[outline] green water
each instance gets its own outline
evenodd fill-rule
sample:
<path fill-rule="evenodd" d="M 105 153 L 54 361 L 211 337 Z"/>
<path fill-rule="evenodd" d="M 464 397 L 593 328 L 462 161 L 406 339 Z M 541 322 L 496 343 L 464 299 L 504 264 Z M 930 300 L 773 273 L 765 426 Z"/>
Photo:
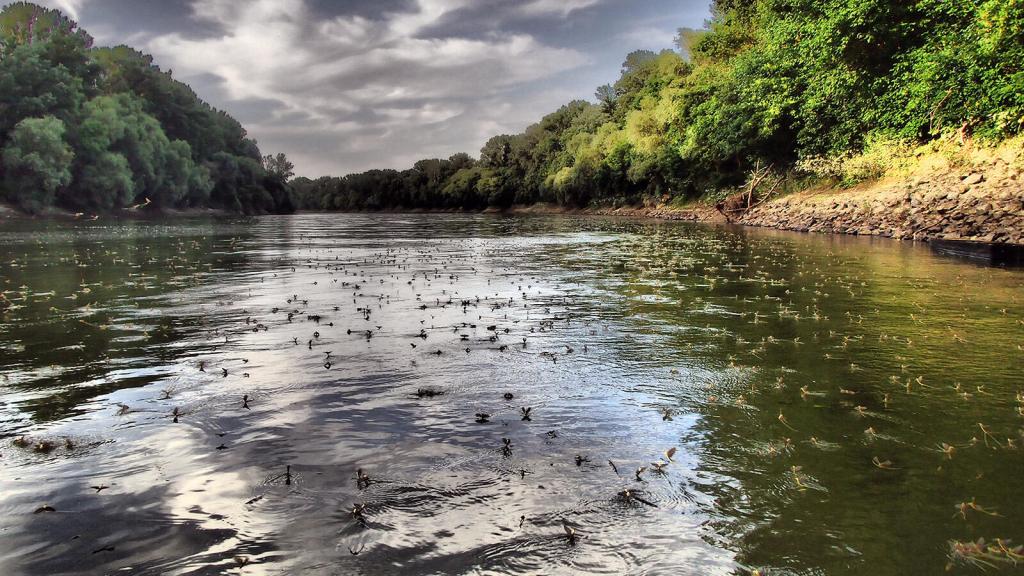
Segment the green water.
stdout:
<path fill-rule="evenodd" d="M 939 256 L 922 244 L 610 219 L 461 216 L 302 215 L 245 221 L 4 223 L 0 229 L 0 573 L 265 574 L 291 573 L 432 574 L 524 573 L 699 574 L 936 574 L 1021 573 L 1024 564 L 1012 547 L 1024 543 L 1024 273 Z M 951 543 L 982 539 L 995 548 L 988 556 L 951 554 Z M 650 465 L 678 448 L 660 473 Z M 357 467 L 373 478 L 369 485 L 357 481 Z"/>

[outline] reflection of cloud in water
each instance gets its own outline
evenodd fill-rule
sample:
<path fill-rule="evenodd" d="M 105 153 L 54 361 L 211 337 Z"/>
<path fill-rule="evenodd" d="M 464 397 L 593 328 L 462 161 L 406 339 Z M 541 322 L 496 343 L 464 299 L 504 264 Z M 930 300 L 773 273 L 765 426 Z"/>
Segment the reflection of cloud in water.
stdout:
<path fill-rule="evenodd" d="M 133 571 L 141 573 L 204 574 L 228 571 L 236 554 L 251 558 L 243 572 L 438 573 L 493 572 L 672 572 L 685 565 L 703 573 L 733 574 L 738 564 L 771 565 L 782 552 L 800 569 L 864 565 L 826 552 L 844 548 L 874 555 L 851 526 L 871 525 L 874 497 L 901 483 L 934 497 L 934 476 L 910 474 L 885 484 L 857 466 L 880 454 L 911 470 L 935 470 L 920 430 L 955 439 L 967 409 L 952 409 L 941 380 L 955 362 L 968 389 L 981 371 L 991 397 L 978 394 L 981 403 L 1004 401 L 1014 366 L 985 360 L 1013 335 L 1006 324 L 1022 311 L 1012 298 L 1020 281 L 998 270 L 964 281 L 962 268 L 941 263 L 906 272 L 925 292 L 917 306 L 898 300 L 908 293 L 888 252 L 862 252 L 809 237 L 748 235 L 718 229 L 606 220 L 459 216 L 305 215 L 221 228 L 182 223 L 182 236 L 145 234 L 146 226 L 37 233 L 17 251 L 31 253 L 19 274 L 52 256 L 37 251 L 36 239 L 59 239 L 49 250 L 87 265 L 70 273 L 52 268 L 55 294 L 79 293 L 75 313 L 54 314 L 45 300 L 9 312 L 16 322 L 0 325 L 0 340 L 18 342 L 1 391 L 4 433 L 54 440 L 58 447 L 47 454 L 3 447 L 6 477 L 0 479 L 0 564 L 18 573 Z M 958 328 L 977 345 L 950 353 L 945 326 L 960 315 L 975 279 L 1009 312 L 1003 318 L 984 302 L 969 303 L 983 321 Z M 932 413 L 948 414 L 948 421 L 922 423 L 884 383 L 902 363 L 934 385 L 911 399 Z M 982 479 L 993 506 L 1010 515 L 1019 507 L 991 481 L 1008 477 L 995 467 Z M 892 500 L 902 516 L 924 525 L 933 503 Z M 1012 431 L 1013 416 L 980 405 L 992 430 Z M 934 310 L 936 327 L 906 326 L 908 314 Z M 669 447 L 679 447 L 662 475 L 653 470 Z M 562 521 L 576 527 L 581 542 L 567 546 Z M 935 525 L 929 539 L 944 542 L 950 530 Z M 869 444 L 862 431 L 873 424 L 882 432 Z M 658 508 L 620 496 L 627 488 Z M 807 499 L 804 491 L 829 495 L 827 504 Z M 369 486 L 357 485 L 357 468 L 371 475 Z M 904 544 L 919 550 L 934 543 L 923 538 Z M 835 392 L 838 385 L 855 391 L 855 400 Z M 38 276 L 16 277 L 40 290 Z M 364 504 L 365 527 L 351 512 Z M 32 515 L 45 502 L 58 512 Z M 443 394 L 418 398 L 420 387 Z M 882 330 L 905 338 L 883 341 Z M 907 347 L 908 336 L 929 346 Z"/>

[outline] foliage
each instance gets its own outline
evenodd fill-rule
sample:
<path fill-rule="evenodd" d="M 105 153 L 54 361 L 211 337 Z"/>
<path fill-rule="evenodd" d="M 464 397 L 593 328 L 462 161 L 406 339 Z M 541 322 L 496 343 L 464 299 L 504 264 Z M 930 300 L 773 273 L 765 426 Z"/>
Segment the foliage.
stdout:
<path fill-rule="evenodd" d="M 169 141 L 157 120 L 144 111 L 142 101 L 127 92 L 114 95 L 97 97 L 85 105 L 77 136 L 78 170 L 83 176 L 80 188 L 68 192 L 66 199 L 69 204 L 79 207 L 106 210 L 125 207 L 136 198 L 145 198 L 159 207 L 178 206 L 187 196 L 201 194 L 203 189 L 208 188 L 206 177 L 193 162 L 189 145 L 181 140 Z M 130 180 L 132 185 L 126 189 L 123 184 Z"/>
<path fill-rule="evenodd" d="M 287 182 L 294 174 L 294 164 L 287 159 L 286 155 L 282 153 L 275 155 L 268 155 L 263 157 L 262 161 L 263 167 L 268 176 L 276 178 L 283 182 Z"/>
<path fill-rule="evenodd" d="M 167 208 L 212 206 L 249 213 L 293 211 L 295 205 L 289 180 L 294 168 L 284 155 L 268 156 L 266 166 L 257 146 L 236 120 L 206 104 L 188 87 L 154 65 L 151 57 L 126 46 L 93 49 L 92 38 L 61 12 L 18 1 L 0 10 L 0 145 L 5 149 L 4 176 L 9 192 L 25 210 L 39 211 L 52 204 L 81 211 L 108 211 L 138 205 Z M 42 131 L 52 136 L 45 143 L 59 140 L 69 147 L 70 177 L 65 181 L 61 167 L 63 155 L 15 157 L 35 153 L 13 139 Z M 42 178 L 53 169 L 61 178 Z M 32 172 L 29 166 L 44 166 L 46 170 Z M 30 182 L 41 188 L 31 191 Z"/>
<path fill-rule="evenodd" d="M 19 46 L 0 62 L 0 138 L 4 137 L 13 127 L 25 118 L 48 116 L 54 116 L 67 123 L 74 122 L 86 97 L 82 80 L 74 75 L 64 66 L 54 63 L 47 58 L 42 44 Z"/>
<path fill-rule="evenodd" d="M 47 42 L 56 38 L 72 37 L 86 48 L 92 47 L 93 38 L 83 30 L 79 29 L 77 24 L 58 10 L 49 9 L 27 2 L 14 2 L 5 7 L 0 15 L 0 49 L 21 45 L 30 45 Z M 7 53 L 0 51 L 0 57 Z"/>
<path fill-rule="evenodd" d="M 836 182 L 844 186 L 851 186 L 864 181 L 876 180 L 886 175 L 898 175 L 907 172 L 914 164 L 914 147 L 908 142 L 874 135 L 868 138 L 862 152 L 828 156 L 812 156 L 800 159 L 796 164 L 797 171 L 822 179 Z"/>
<path fill-rule="evenodd" d="M 771 166 L 777 173 L 810 173 L 849 185 L 897 169 L 910 150 L 948 135 L 996 142 L 1024 132 L 1024 3 L 1014 0 L 715 0 L 705 30 L 679 29 L 676 51 L 635 51 L 626 56 L 618 79 L 596 89 L 596 103 L 572 101 L 517 134 L 496 135 L 485 143 L 477 160 L 465 154 L 420 161 L 407 170 L 374 170 L 342 177 L 291 180 L 294 168 L 283 154 L 263 156 L 238 122 L 201 101 L 191 89 L 154 65 L 151 57 L 127 47 L 92 48 L 92 39 L 60 13 L 18 1 L 0 11 L 0 146 L 5 150 L 4 181 L 22 191 L 27 181 L 43 187 L 25 197 L 24 204 L 38 210 L 50 202 L 81 210 L 117 209 L 147 200 L 159 207 L 215 206 L 245 212 L 291 211 L 297 207 L 326 210 L 414 208 L 477 209 L 541 202 L 570 205 L 639 203 L 647 199 L 684 201 L 743 184 L 754 166 Z M 17 136 L 41 147 L 37 157 L 17 158 L 32 147 L 12 144 L 15 133 L 26 119 L 47 120 L 46 128 L 31 122 Z M 44 176 L 63 173 L 59 141 L 71 148 L 70 182 Z"/>
<path fill-rule="evenodd" d="M 636 203 L 649 196 L 679 202 L 742 185 L 753 166 L 770 166 L 798 181 L 808 173 L 850 185 L 902 167 L 917 144 L 935 141 L 954 130 L 961 138 L 1006 139 L 1024 131 L 1024 4 L 1016 0 L 717 0 L 712 3 L 712 17 L 704 30 L 680 29 L 676 41 L 679 52 L 636 51 L 626 56 L 619 79 L 596 89 L 596 103 L 571 102 L 519 134 L 495 136 L 483 146 L 478 164 L 452 172 L 446 179 L 423 182 L 393 171 L 379 190 L 330 182 L 366 182 L 367 176 L 301 182 L 302 206 L 329 209 L 399 207 L 476 208 L 543 201 L 568 205 Z M 344 188 L 345 202 L 322 201 L 323 194 L 332 199 Z"/>
<path fill-rule="evenodd" d="M 62 121 L 52 116 L 40 118 L 28 118 L 19 122 L 11 133 L 2 153 L 2 161 L 5 177 L 5 186 L 12 201 L 28 213 L 36 213 L 52 203 L 56 191 L 71 182 L 71 166 L 73 154 L 65 139 L 65 127 Z"/>

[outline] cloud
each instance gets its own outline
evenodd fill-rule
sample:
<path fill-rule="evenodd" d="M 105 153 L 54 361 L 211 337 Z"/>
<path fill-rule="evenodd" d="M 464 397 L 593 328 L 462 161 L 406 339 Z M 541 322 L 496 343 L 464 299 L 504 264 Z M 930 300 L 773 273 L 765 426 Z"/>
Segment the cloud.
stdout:
<path fill-rule="evenodd" d="M 638 49 L 660 50 L 675 47 L 676 31 L 666 29 L 651 25 L 640 25 L 619 34 L 621 40 Z"/>
<path fill-rule="evenodd" d="M 86 0 L 40 0 L 34 3 L 36 3 L 45 7 L 52 8 L 60 10 L 73 19 L 78 19 L 82 7 Z"/>
<path fill-rule="evenodd" d="M 191 3 L 193 18 L 220 31 L 200 39 L 176 33 L 155 36 L 146 45 L 162 66 L 173 69 L 179 78 L 213 77 L 227 102 L 276 102 L 277 107 L 257 117 L 241 118 L 266 151 L 291 150 L 294 138 L 306 131 L 318 144 L 317 149 L 292 153 L 302 174 L 316 174 L 319 170 L 364 169 L 372 165 L 396 165 L 396 157 L 421 157 L 456 146 L 460 149 L 479 138 L 467 136 L 480 124 L 491 125 L 502 112 L 482 105 L 534 83 L 585 65 L 589 59 L 575 49 L 551 46 L 526 33 L 496 32 L 481 38 L 419 36 L 421 32 L 452 13 L 467 7 L 470 0 L 418 0 L 411 10 L 382 13 L 377 19 L 347 14 L 326 18 L 315 15 L 305 0 L 254 0 L 243 4 L 232 0 L 205 0 Z M 362 159 L 344 155 L 346 151 L 362 152 L 376 148 L 378 157 Z M 523 7 L 533 10 L 552 10 L 547 0 L 536 0 Z M 591 4 L 596 0 L 577 0 L 569 4 Z M 328 155 L 314 158 L 316 150 Z"/>
<path fill-rule="evenodd" d="M 678 26 L 697 27 L 707 17 L 709 0 L 370 0 L 40 0 L 76 16 L 101 46 L 127 43 L 153 54 L 158 64 L 189 84 L 205 99 L 237 117 L 267 152 L 287 152 L 303 175 L 337 174 L 374 167 L 405 168 L 418 158 L 447 156 L 459 150 L 475 154 L 490 135 L 519 131 L 571 99 L 592 98 L 594 87 L 616 79 L 624 55 L 637 48 L 668 48 Z"/>
<path fill-rule="evenodd" d="M 530 15 L 559 14 L 564 17 L 576 11 L 591 7 L 599 3 L 601 0 L 532 0 L 521 6 L 520 11 L 524 14 Z"/>
<path fill-rule="evenodd" d="M 54 4 L 60 9 L 73 18 L 77 19 L 81 8 L 84 3 L 84 0 L 57 0 Z"/>

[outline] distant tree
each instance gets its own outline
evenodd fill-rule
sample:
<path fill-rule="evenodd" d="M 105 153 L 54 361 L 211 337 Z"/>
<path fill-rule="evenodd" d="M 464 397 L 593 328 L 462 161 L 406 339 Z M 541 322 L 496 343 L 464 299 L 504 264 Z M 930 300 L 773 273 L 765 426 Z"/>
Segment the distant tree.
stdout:
<path fill-rule="evenodd" d="M 595 96 L 603 108 L 606 113 L 610 113 L 614 110 L 618 95 L 612 84 L 605 84 L 598 87 L 595 93 Z"/>
<path fill-rule="evenodd" d="M 508 165 L 512 149 L 512 142 L 515 137 L 508 135 L 498 135 L 487 141 L 481 151 L 480 162 L 485 167 L 496 167 Z"/>
<path fill-rule="evenodd" d="M 282 182 L 287 182 L 294 174 L 294 164 L 288 160 L 284 153 L 279 153 L 276 155 L 267 155 L 262 158 L 263 166 L 268 175 L 278 179 Z"/>
<path fill-rule="evenodd" d="M 477 185 L 481 178 L 483 168 L 477 167 L 459 170 L 449 179 L 442 191 L 445 200 L 452 206 L 466 208 L 475 208 L 484 205 L 477 190 Z"/>
<path fill-rule="evenodd" d="M 658 54 L 650 50 L 637 50 L 628 54 L 622 65 L 622 74 L 627 75 L 635 71 L 657 58 Z"/>
<path fill-rule="evenodd" d="M 737 15 L 743 17 L 749 17 L 756 7 L 758 0 L 713 0 L 712 5 L 712 12 L 715 17 L 722 18 L 732 15 Z"/>
<path fill-rule="evenodd" d="M 708 34 L 707 30 L 682 27 L 678 29 L 674 41 L 680 54 L 684 60 L 688 61 L 692 60 L 695 46 Z"/>
<path fill-rule="evenodd" d="M 4 180 L 10 199 L 28 213 L 37 213 L 52 204 L 57 190 L 71 182 L 71 169 L 73 154 L 65 139 L 65 124 L 51 115 L 43 118 L 29 118 L 21 121 L 14 128 L 2 153 Z"/>
<path fill-rule="evenodd" d="M 450 168 L 453 173 L 465 168 L 472 168 L 477 162 L 467 153 L 456 153 L 449 158 Z"/>
<path fill-rule="evenodd" d="M 135 184 L 131 167 L 127 158 L 118 152 L 103 151 L 93 156 L 79 170 L 73 190 L 69 190 L 64 204 L 76 208 L 104 211 L 126 206 L 135 198 Z"/>
<path fill-rule="evenodd" d="M 253 208 L 242 202 L 251 198 L 252 194 L 245 191 L 250 182 L 254 181 L 259 173 L 264 173 L 261 165 L 251 158 L 236 156 L 226 152 L 216 153 L 208 165 L 215 184 L 210 195 L 211 201 L 215 206 L 229 210 L 240 212 L 249 211 Z"/>
<path fill-rule="evenodd" d="M 507 170 L 495 170 L 484 170 L 476 183 L 476 189 L 478 198 L 483 202 L 483 205 L 503 208 L 508 206 L 512 203 L 515 191 L 514 186 L 510 181 Z"/>

